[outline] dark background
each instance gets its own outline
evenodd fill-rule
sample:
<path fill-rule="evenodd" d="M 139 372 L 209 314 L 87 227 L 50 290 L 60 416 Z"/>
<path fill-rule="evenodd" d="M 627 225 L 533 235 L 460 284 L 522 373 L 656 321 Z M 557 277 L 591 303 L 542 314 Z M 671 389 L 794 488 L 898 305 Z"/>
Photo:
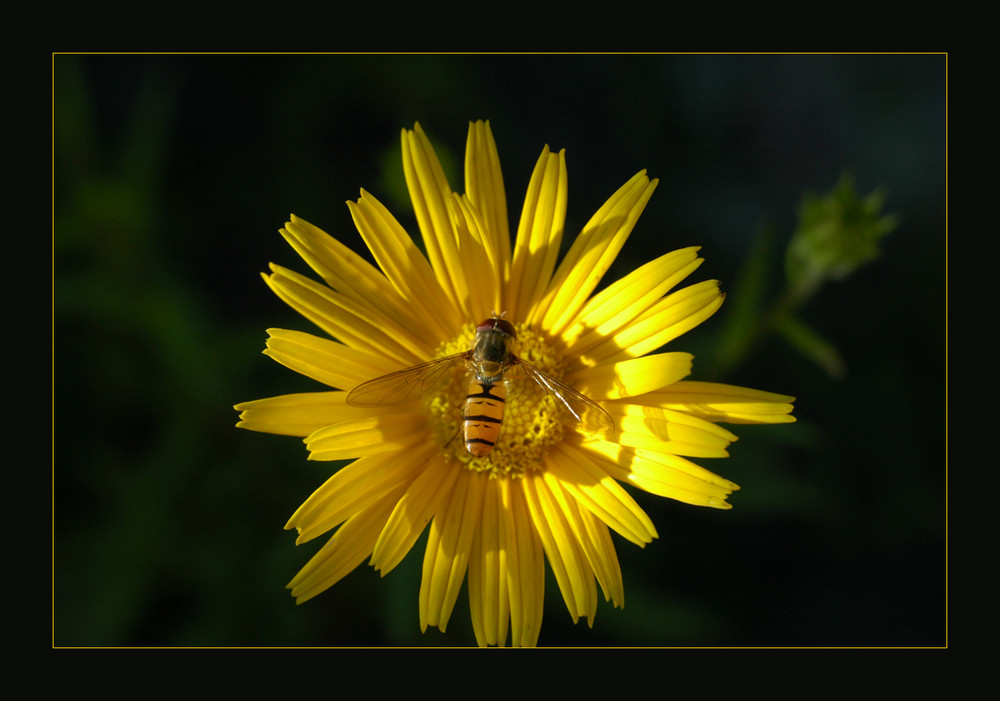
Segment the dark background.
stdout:
<path fill-rule="evenodd" d="M 600 605 L 593 630 L 571 621 L 551 578 L 540 645 L 596 646 L 936 646 L 946 644 L 945 316 L 946 312 L 946 57 L 942 55 L 370 55 L 54 55 L 54 644 L 58 646 L 302 646 L 465 645 L 473 641 L 464 592 L 446 634 L 418 629 L 417 592 L 422 544 L 385 579 L 365 565 L 315 600 L 297 607 L 283 587 L 324 539 L 297 548 L 283 525 L 294 510 L 330 473 L 330 463 L 310 463 L 299 439 L 236 430 L 233 403 L 318 387 L 260 355 L 268 326 L 314 330 L 270 293 L 258 275 L 271 261 L 309 272 L 276 232 L 293 212 L 351 245 L 361 245 L 344 203 L 364 187 L 377 196 L 415 233 L 402 182 L 398 132 L 419 120 L 462 191 L 461 164 L 468 121 L 489 118 L 498 144 L 514 227 L 530 171 L 544 144 L 567 150 L 570 184 L 567 234 L 574 234 L 613 191 L 641 168 L 661 181 L 611 277 L 676 247 L 699 244 L 706 262 L 689 281 L 718 277 L 731 296 L 718 314 L 672 347 L 696 353 L 694 376 L 796 395 L 797 424 L 737 428 L 730 459 L 701 463 L 742 486 L 730 511 L 700 509 L 638 493 L 661 537 L 643 550 L 616 538 L 625 580 L 626 608 Z M 734 308 L 733 287 L 762 232 L 773 237 L 773 294 L 782 289 L 781 255 L 805 192 L 829 192 L 844 172 L 852 172 L 861 195 L 881 188 L 900 225 L 882 244 L 883 256 L 847 280 L 824 286 L 801 316 L 840 350 L 848 372 L 837 379 L 774 337 L 722 377 L 717 340 Z"/>

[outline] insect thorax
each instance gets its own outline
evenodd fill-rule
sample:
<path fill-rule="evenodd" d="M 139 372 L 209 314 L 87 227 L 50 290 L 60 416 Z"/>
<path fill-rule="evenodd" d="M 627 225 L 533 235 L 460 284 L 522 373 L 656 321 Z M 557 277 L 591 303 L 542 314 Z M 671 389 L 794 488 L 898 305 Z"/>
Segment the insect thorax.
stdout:
<path fill-rule="evenodd" d="M 507 369 L 505 364 L 492 361 L 482 361 L 474 362 L 476 379 L 481 382 L 488 385 L 496 384 L 502 382 L 504 371 Z"/>

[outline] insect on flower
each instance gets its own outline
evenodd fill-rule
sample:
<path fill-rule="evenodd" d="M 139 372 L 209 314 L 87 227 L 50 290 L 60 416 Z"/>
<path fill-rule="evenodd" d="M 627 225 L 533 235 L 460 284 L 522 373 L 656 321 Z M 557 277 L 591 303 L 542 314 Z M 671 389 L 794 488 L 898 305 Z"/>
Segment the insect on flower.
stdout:
<path fill-rule="evenodd" d="M 382 376 L 361 384 L 348 393 L 347 403 L 354 406 L 377 406 L 401 403 L 418 399 L 458 368 L 465 368 L 469 383 L 462 411 L 462 433 L 466 449 L 474 457 L 485 457 L 493 451 L 502 428 L 509 381 L 521 379 L 557 399 L 556 406 L 562 421 L 595 432 L 614 431 L 614 424 L 609 414 L 594 401 L 517 356 L 512 348 L 517 336 L 514 326 L 508 321 L 495 316 L 478 323 L 472 347 L 467 351 L 450 355 Z"/>
<path fill-rule="evenodd" d="M 446 629 L 464 587 L 478 646 L 538 646 L 550 570 L 571 618 L 592 624 L 602 595 L 618 608 L 624 605 L 624 581 L 612 533 L 642 548 L 658 536 L 652 520 L 629 493 L 633 489 L 699 506 L 727 509 L 736 484 L 702 468 L 688 457 L 724 457 L 735 436 L 721 422 L 771 424 L 792 422 L 793 397 L 692 379 L 692 354 L 665 347 L 718 311 L 724 297 L 715 279 L 679 286 L 702 262 L 695 245 L 668 252 L 606 284 L 602 283 L 659 182 L 640 170 L 606 200 L 560 258 L 568 197 L 566 153 L 544 147 L 529 180 L 515 237 L 505 214 L 509 210 L 496 145 L 488 122 L 469 124 L 464 194 L 452 189 L 430 141 L 419 125 L 401 132 L 402 166 L 425 250 L 369 191 L 347 206 L 377 265 L 295 215 L 280 232 L 330 287 L 275 264 L 264 278 L 277 295 L 323 331 L 323 336 L 279 328 L 269 330 L 267 355 L 333 391 L 298 392 L 237 404 L 240 428 L 303 438 L 311 460 L 331 462 L 333 472 L 286 522 L 300 544 L 327 535 L 328 539 L 287 585 L 298 604 L 333 587 L 365 560 L 386 576 L 425 538 L 418 604 L 420 629 Z M 372 380 L 401 357 L 440 359 Z M 510 319 L 487 317 L 490 308 L 508 308 Z"/>

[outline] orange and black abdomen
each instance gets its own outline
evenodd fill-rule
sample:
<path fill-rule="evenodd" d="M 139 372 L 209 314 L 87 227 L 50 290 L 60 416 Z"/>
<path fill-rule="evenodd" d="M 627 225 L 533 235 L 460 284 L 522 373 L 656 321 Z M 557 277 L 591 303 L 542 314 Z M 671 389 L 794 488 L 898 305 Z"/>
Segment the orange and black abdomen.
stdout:
<path fill-rule="evenodd" d="M 463 436 L 468 453 L 476 457 L 487 456 L 494 448 L 498 439 L 503 419 L 505 405 L 506 389 L 503 382 L 489 383 L 474 381 L 464 403 L 463 424 Z"/>

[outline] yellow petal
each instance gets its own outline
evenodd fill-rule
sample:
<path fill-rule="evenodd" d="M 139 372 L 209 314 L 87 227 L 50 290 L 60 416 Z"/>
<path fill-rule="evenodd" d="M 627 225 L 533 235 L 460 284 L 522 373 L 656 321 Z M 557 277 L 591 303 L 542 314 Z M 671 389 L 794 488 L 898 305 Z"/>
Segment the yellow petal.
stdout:
<path fill-rule="evenodd" d="M 500 307 L 503 297 L 503 281 L 500 276 L 501 262 L 496 260 L 497 252 L 490 247 L 490 237 L 480 215 L 468 197 L 454 195 L 450 201 L 460 242 L 458 253 L 461 269 L 461 288 L 465 294 L 461 299 L 455 300 L 466 319 L 483 320 Z M 466 270 L 472 274 L 466 276 Z"/>
<path fill-rule="evenodd" d="M 373 294 L 383 296 L 382 302 L 388 302 L 393 296 L 392 288 L 380 271 L 356 253 L 321 229 L 293 214 L 290 221 L 279 232 L 292 247 L 331 288 L 342 292 L 360 302 L 365 302 Z"/>
<path fill-rule="evenodd" d="M 584 453 L 567 442 L 556 446 L 550 453 L 546 462 L 546 469 L 552 472 L 581 505 L 593 513 L 611 528 L 627 539 L 642 547 L 656 538 L 656 531 L 650 519 L 617 482 L 604 472 Z"/>
<path fill-rule="evenodd" d="M 302 332 L 278 329 L 268 329 L 269 336 L 264 354 L 296 372 L 329 386 L 341 389 L 350 389 L 364 381 L 396 369 L 393 364 L 369 353 L 352 348 L 341 343 Z"/>
<path fill-rule="evenodd" d="M 647 398 L 649 403 L 701 417 L 707 420 L 741 424 L 746 423 L 785 423 L 797 420 L 791 414 L 795 397 L 736 386 L 716 383 L 684 381 L 675 384 Z"/>
<path fill-rule="evenodd" d="M 510 606 L 508 596 L 508 557 L 511 553 L 506 546 L 505 529 L 506 515 L 503 510 L 501 484 L 504 480 L 486 479 L 484 486 L 483 511 L 472 546 L 468 568 L 468 586 L 470 610 L 475 637 L 480 646 L 494 645 L 503 646 L 506 642 Z"/>
<path fill-rule="evenodd" d="M 497 148 L 488 121 L 484 122 L 480 120 L 471 124 L 468 132 L 465 163 L 465 185 L 468 198 L 481 216 L 485 234 L 484 246 L 490 260 L 495 262 L 498 278 L 506 280 L 509 274 L 511 258 L 510 237 L 506 196 Z"/>
<path fill-rule="evenodd" d="M 377 538 L 405 487 L 401 485 L 364 510 L 357 513 L 345 522 L 287 585 L 296 601 L 300 604 L 323 592 L 356 568 L 371 554 Z"/>
<path fill-rule="evenodd" d="M 588 397 L 597 401 L 642 395 L 675 383 L 690 373 L 693 357 L 690 353 L 673 352 L 645 356 L 620 362 L 600 365 L 571 374 L 566 378 L 573 387 Z"/>
<path fill-rule="evenodd" d="M 275 434 L 303 437 L 325 426 L 358 417 L 358 410 L 343 403 L 347 392 L 332 391 L 326 392 L 291 394 L 237 404 L 234 408 L 241 412 L 238 427 L 251 430 Z"/>
<path fill-rule="evenodd" d="M 738 485 L 711 472 L 683 457 L 671 454 L 632 449 L 606 441 L 588 441 L 584 446 L 607 473 L 616 479 L 662 497 L 670 498 L 690 504 L 725 509 L 732 507 L 725 501 L 731 493 L 739 489 Z"/>
<path fill-rule="evenodd" d="M 421 630 L 425 631 L 428 625 L 438 627 L 441 631 L 445 630 L 464 580 L 473 538 L 482 519 L 483 498 L 486 484 L 490 480 L 487 476 L 465 470 L 459 470 L 458 480 L 449 498 L 431 522 L 423 565 L 421 584 L 418 598 Z"/>
<path fill-rule="evenodd" d="M 381 453 L 360 458 L 342 468 L 325 481 L 295 512 L 286 524 L 285 529 L 296 529 L 298 533 L 297 544 L 306 542 L 337 526 L 355 513 L 362 511 L 401 485 L 409 484 L 414 478 L 416 472 L 429 458 L 436 448 L 432 443 L 426 442 L 402 455 L 394 452 Z"/>
<path fill-rule="evenodd" d="M 322 461 L 350 459 L 391 451 L 403 451 L 412 449 L 418 442 L 426 440 L 430 433 L 426 414 L 395 412 L 355 419 L 324 427 L 314 432 L 304 439 L 310 454 L 308 459 Z M 367 410 L 368 415 L 374 410 Z"/>
<path fill-rule="evenodd" d="M 508 590 L 510 594 L 511 644 L 516 647 L 532 647 L 536 645 L 540 633 L 544 601 L 544 549 L 538 532 L 534 524 L 528 507 L 524 484 L 525 480 L 501 479 L 500 483 L 503 498 L 502 513 L 504 517 L 504 529 L 502 545 L 507 552 L 508 577 Z"/>
<path fill-rule="evenodd" d="M 567 326 L 572 323 L 619 253 L 657 184 L 656 180 L 650 181 L 643 170 L 618 190 L 592 218 L 574 242 L 553 276 L 544 297 L 540 299 L 530 320 L 553 335 L 562 335 Z"/>
<path fill-rule="evenodd" d="M 558 484 L 552 485 L 538 472 L 530 472 L 523 479 L 527 501 L 531 516 L 542 542 L 550 566 L 568 609 L 575 623 L 581 617 L 586 617 L 591 624 L 596 610 L 596 591 L 593 578 L 587 568 L 586 559 L 560 506 L 560 498 L 565 498 Z"/>
<path fill-rule="evenodd" d="M 564 151 L 553 155 L 547 145 L 538 160 L 529 182 L 515 243 L 509 283 L 506 292 L 508 305 L 505 310 L 510 318 L 532 323 L 534 304 L 546 288 L 556 264 L 564 228 L 567 202 L 567 175 Z"/>
<path fill-rule="evenodd" d="M 577 353 L 594 346 L 606 337 L 615 333 L 648 309 L 682 280 L 701 265 L 704 260 L 696 256 L 700 247 L 687 247 L 664 255 L 644 265 L 597 293 L 587 301 L 576 320 L 562 335 L 562 339 L 569 349 L 570 354 Z"/>
<path fill-rule="evenodd" d="M 718 425 L 690 415 L 643 404 L 629 404 L 611 401 L 604 406 L 615 421 L 619 432 L 609 435 L 607 439 L 625 446 L 681 455 L 700 457 L 726 457 L 729 444 L 737 439 L 735 435 Z"/>
<path fill-rule="evenodd" d="M 408 344 L 406 331 L 389 324 L 380 325 L 379 320 L 370 320 L 367 310 L 344 296 L 297 273 L 279 266 L 271 264 L 272 274 L 263 276 L 268 285 L 286 303 L 331 336 L 352 347 L 379 357 L 387 357 L 402 368 L 427 359 L 419 348 L 424 344 Z"/>
<path fill-rule="evenodd" d="M 410 550 L 424 529 L 448 498 L 461 470 L 438 454 L 427 462 L 396 505 L 374 547 L 371 564 L 384 575 L 396 566 Z"/>
<path fill-rule="evenodd" d="M 624 589 L 621 569 L 608 526 L 597 518 L 594 514 L 584 509 L 576 508 L 575 502 L 570 502 L 576 510 L 576 515 L 580 520 L 587 534 L 582 538 L 581 543 L 604 594 L 605 600 L 609 600 L 617 607 L 624 607 Z"/>
<path fill-rule="evenodd" d="M 587 363 L 608 362 L 637 357 L 653 352 L 709 318 L 722 304 L 724 297 L 715 280 L 709 280 L 686 287 L 670 294 L 612 336 L 586 352 L 589 357 Z"/>
<path fill-rule="evenodd" d="M 437 343 L 423 335 L 409 334 L 409 329 L 412 325 L 413 307 L 396 292 L 383 273 L 343 244 L 312 224 L 292 215 L 291 219 L 280 232 L 289 243 L 332 289 L 336 290 L 363 310 L 367 318 L 376 321 L 380 328 L 398 328 L 397 336 L 405 335 L 409 345 L 416 348 L 419 355 L 430 357 Z"/>
<path fill-rule="evenodd" d="M 442 288 L 434 270 L 408 234 L 384 205 L 369 193 L 363 190 L 361 196 L 356 203 L 347 203 L 359 231 L 392 286 L 420 320 L 422 325 L 433 329 L 433 335 L 440 340 L 449 338 L 460 319 L 455 313 L 455 305 L 449 302 L 456 296 Z"/>
<path fill-rule="evenodd" d="M 404 174 L 414 211 L 432 269 L 437 280 L 447 299 L 457 299 L 464 295 L 460 278 L 461 268 L 457 253 L 457 243 L 448 202 L 452 192 L 432 146 L 418 123 L 412 131 L 403 130 L 401 136 Z"/>
<path fill-rule="evenodd" d="M 617 558 L 607 525 L 600 521 L 589 511 L 580 507 L 578 503 L 567 495 L 556 478 L 551 473 L 545 473 L 545 481 L 556 498 L 575 539 L 587 561 L 589 573 L 593 573 L 601 587 L 606 600 L 612 600 L 615 606 L 623 605 L 624 594 L 621 573 Z"/>

